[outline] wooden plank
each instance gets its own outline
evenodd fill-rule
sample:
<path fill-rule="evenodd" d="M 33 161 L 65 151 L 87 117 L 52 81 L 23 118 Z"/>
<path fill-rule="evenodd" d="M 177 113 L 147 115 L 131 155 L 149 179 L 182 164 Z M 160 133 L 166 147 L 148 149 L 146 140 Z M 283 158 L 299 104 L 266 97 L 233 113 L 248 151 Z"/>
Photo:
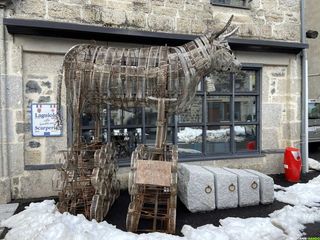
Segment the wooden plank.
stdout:
<path fill-rule="evenodd" d="M 165 186 L 169 187 L 171 183 L 171 162 L 158 161 L 146 160 L 137 160 L 136 183 L 139 184 L 151 185 L 160 186 Z"/>

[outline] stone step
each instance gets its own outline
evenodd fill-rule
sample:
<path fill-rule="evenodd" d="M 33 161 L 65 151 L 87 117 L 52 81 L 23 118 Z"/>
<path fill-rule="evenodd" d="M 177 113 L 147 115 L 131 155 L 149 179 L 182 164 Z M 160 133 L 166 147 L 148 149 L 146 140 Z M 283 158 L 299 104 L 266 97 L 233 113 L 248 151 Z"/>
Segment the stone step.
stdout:
<path fill-rule="evenodd" d="M 259 177 L 260 187 L 260 203 L 265 204 L 270 204 L 274 202 L 274 179 L 267 175 L 254 170 L 248 169 L 246 169 L 246 171 L 256 175 Z"/>
<path fill-rule="evenodd" d="M 178 170 L 178 195 L 180 199 L 188 209 L 192 212 L 205 211 L 209 211 L 215 209 L 215 194 L 214 175 L 202 167 L 200 166 L 185 164 L 180 164 Z"/>
<path fill-rule="evenodd" d="M 222 168 L 204 167 L 204 168 L 214 176 L 214 180 L 216 205 L 217 209 L 235 208 L 238 206 L 238 190 L 237 175 L 230 172 Z"/>
<path fill-rule="evenodd" d="M 260 184 L 259 177 L 256 175 L 242 169 L 238 169 L 222 168 L 225 170 L 230 172 L 234 174 L 236 174 L 238 183 L 238 194 L 239 198 L 238 199 L 240 208 L 241 207 L 257 205 L 258 205 L 260 201 Z"/>

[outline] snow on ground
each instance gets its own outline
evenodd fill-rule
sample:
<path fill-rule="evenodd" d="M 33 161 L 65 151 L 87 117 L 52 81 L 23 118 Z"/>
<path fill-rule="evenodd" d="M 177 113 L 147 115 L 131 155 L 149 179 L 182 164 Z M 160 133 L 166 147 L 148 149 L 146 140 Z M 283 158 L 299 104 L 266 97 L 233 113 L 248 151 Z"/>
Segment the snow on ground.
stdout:
<path fill-rule="evenodd" d="M 310 169 L 312 169 L 320 171 L 320 162 L 314 159 L 310 158 L 308 158 L 308 164 Z"/>
<path fill-rule="evenodd" d="M 285 207 L 270 214 L 269 214 L 272 224 L 283 230 L 286 235 L 287 235 L 286 240 L 292 240 L 301 239 L 302 235 L 301 231 L 305 228 L 304 224 L 311 224 L 316 222 L 320 222 L 320 208 L 315 207 L 311 208 L 304 206 L 291 206 L 287 205 Z"/>
<path fill-rule="evenodd" d="M 177 135 L 180 142 L 189 143 L 201 142 L 202 140 L 202 129 L 193 128 L 187 127 L 186 126 L 183 130 L 179 131 Z M 228 141 L 228 137 L 230 134 L 230 129 L 228 128 L 226 129 L 207 130 L 207 137 L 206 135 L 207 140 L 212 142 L 219 141 L 226 142 Z M 239 139 L 243 139 L 242 138 L 238 136 L 245 136 L 246 132 L 245 127 L 241 126 L 235 126 L 235 131 L 236 135 Z"/>
<path fill-rule="evenodd" d="M 320 207 L 320 174 L 319 176 L 311 180 L 307 183 L 298 183 L 286 188 L 280 187 L 276 184 L 275 189 L 280 190 L 275 192 L 275 198 L 279 201 L 290 204 L 295 205 L 302 205 L 312 207 L 316 207 L 314 206 Z"/>
<path fill-rule="evenodd" d="M 311 206 L 319 206 L 320 195 L 320 175 L 312 180 L 305 184 L 296 184 L 290 187 L 286 188 L 280 186 L 276 187 L 281 191 L 276 193 L 276 198 L 298 206 L 287 206 L 270 214 L 268 218 L 250 218 L 244 219 L 231 217 L 220 220 L 220 226 L 215 226 L 210 224 L 195 228 L 185 225 L 182 230 L 184 237 L 175 236 L 161 233 L 137 234 L 122 231 L 111 225 L 106 222 L 97 223 L 95 220 L 89 221 L 82 215 L 74 216 L 67 213 L 62 214 L 58 212 L 53 200 L 47 200 L 40 203 L 31 203 L 29 207 L 24 211 L 2 222 L 0 225 L 5 226 L 11 229 L 5 237 L 9 240 L 26 240 L 32 239 L 36 240 L 41 239 L 51 240 L 61 239 L 65 240 L 72 239 L 80 240 L 103 239 L 126 240 L 214 240 L 244 240 L 251 239 L 274 240 L 295 240 L 301 238 L 303 234 L 304 225 L 309 223 L 320 222 L 320 208 Z"/>

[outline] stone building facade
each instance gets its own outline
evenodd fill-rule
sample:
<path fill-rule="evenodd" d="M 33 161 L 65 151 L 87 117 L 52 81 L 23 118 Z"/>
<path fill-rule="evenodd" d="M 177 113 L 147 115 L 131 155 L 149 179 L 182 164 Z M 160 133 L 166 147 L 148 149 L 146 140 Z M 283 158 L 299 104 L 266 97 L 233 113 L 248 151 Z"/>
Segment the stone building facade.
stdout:
<path fill-rule="evenodd" d="M 54 153 L 67 147 L 67 127 L 63 127 L 63 137 L 33 137 L 31 133 L 31 103 L 55 103 L 58 80 L 64 55 L 74 44 L 94 41 L 60 36 L 58 31 L 50 36 L 40 36 L 31 32 L 21 34 L 8 31 L 8 25 L 2 19 L 40 20 L 48 22 L 73 23 L 110 28 L 149 32 L 199 35 L 209 31 L 220 29 L 233 13 L 234 17 L 233 24 L 240 26 L 237 38 L 241 39 L 262 41 L 262 45 L 270 42 L 299 45 L 300 39 L 300 0 L 253 0 L 244 8 L 214 5 L 207 0 L 63 0 L 0 0 L 0 59 L 1 95 L 0 116 L 1 138 L 0 171 L 0 202 L 7 202 L 11 199 L 49 196 L 56 195 L 51 186 L 51 179 L 55 171 Z M 192 161 L 196 164 L 242 168 L 251 168 L 267 173 L 281 173 L 283 152 L 286 146 L 300 146 L 300 136 L 301 68 L 299 51 L 278 51 L 274 49 L 264 48 L 257 51 L 253 48 L 237 49 L 235 53 L 240 62 L 259 66 L 261 75 L 260 113 L 261 121 L 259 130 L 261 138 L 259 153 L 255 155 L 229 158 L 225 157 L 218 160 Z M 97 43 L 110 46 L 140 46 L 139 42 L 133 43 L 111 42 L 106 39 Z M 125 188 L 128 168 L 123 166 L 118 172 Z M 64 95 L 62 98 L 65 105 Z"/>

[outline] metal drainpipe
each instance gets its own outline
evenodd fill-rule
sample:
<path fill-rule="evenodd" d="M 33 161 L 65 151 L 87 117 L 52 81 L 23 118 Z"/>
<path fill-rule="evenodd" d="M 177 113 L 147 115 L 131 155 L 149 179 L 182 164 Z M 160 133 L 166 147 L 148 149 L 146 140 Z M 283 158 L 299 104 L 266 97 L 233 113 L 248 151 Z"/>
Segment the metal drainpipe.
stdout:
<path fill-rule="evenodd" d="M 302 163 L 302 173 L 304 174 L 308 172 L 309 171 L 308 160 L 309 155 L 308 152 L 308 96 L 308 66 L 307 53 L 306 49 L 303 49 L 301 53 L 301 65 L 302 71 L 301 70 L 302 83 L 301 87 L 302 85 L 301 114 L 301 141 Z M 302 43 L 306 43 L 305 26 L 305 1 L 301 0 L 300 10 L 301 18 L 301 41 Z"/>
<path fill-rule="evenodd" d="M 0 134 L 0 145 L 1 143 L 0 150 L 0 160 L 1 168 L 0 177 L 8 177 L 9 175 L 8 156 L 8 150 L 6 140 L 8 139 L 7 136 L 7 130 L 8 132 L 7 125 L 7 104 L 5 91 L 6 87 L 6 62 L 5 39 L 5 29 L 3 23 L 1 23 L 0 26 L 0 54 L 2 61 L 0 61 L 0 75 L 2 79 L 1 78 L 0 85 L 0 94 L 4 94 L 3 98 L 2 107 L 2 111 L 1 116 L 2 114 L 0 121 L 2 121 L 1 125 Z M 3 21 L 4 15 L 5 17 L 5 11 L 6 3 L 5 1 L 2 5 L 0 2 L 0 21 Z"/>

